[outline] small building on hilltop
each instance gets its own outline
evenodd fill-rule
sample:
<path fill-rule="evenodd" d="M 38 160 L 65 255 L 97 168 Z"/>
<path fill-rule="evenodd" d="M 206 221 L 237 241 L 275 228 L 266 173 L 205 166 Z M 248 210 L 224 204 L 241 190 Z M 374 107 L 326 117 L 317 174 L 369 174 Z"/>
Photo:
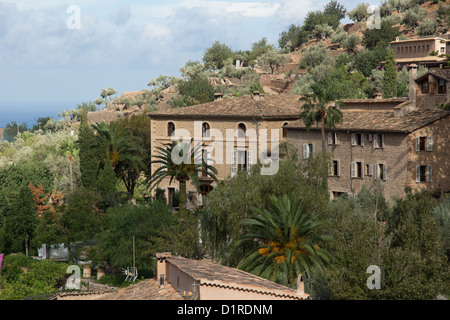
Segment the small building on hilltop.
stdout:
<path fill-rule="evenodd" d="M 450 40 L 440 37 L 429 37 L 425 38 L 402 40 L 397 39 L 389 43 L 390 48 L 394 51 L 396 61 L 399 66 L 406 66 L 412 64 L 422 65 L 429 68 L 438 67 L 441 65 L 446 65 L 449 60 L 447 56 L 450 52 Z"/>

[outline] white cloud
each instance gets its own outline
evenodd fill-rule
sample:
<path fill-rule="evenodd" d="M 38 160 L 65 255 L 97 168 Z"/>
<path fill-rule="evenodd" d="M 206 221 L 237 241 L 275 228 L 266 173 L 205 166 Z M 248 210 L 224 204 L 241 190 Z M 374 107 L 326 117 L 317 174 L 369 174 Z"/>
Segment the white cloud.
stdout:
<path fill-rule="evenodd" d="M 300 24 L 300 22 L 304 20 L 308 12 L 323 9 L 323 5 L 320 4 L 311 0 L 280 0 L 278 9 L 275 14 L 278 19 L 285 25 L 292 24 Z"/>
<path fill-rule="evenodd" d="M 257 17 L 259 18 L 272 16 L 279 6 L 279 3 L 255 2 L 242 2 L 220 1 L 216 1 L 196 0 L 194 1 L 188 1 L 183 4 L 187 8 L 197 8 L 199 7 L 207 9 L 212 13 L 220 15 L 234 13 L 240 14 L 245 17 Z"/>

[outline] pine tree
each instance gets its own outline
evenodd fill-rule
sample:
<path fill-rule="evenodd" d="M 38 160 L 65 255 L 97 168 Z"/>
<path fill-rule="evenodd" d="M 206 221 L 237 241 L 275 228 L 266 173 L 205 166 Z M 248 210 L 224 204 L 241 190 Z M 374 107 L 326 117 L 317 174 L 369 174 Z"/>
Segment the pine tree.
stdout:
<path fill-rule="evenodd" d="M 397 96 L 397 69 L 395 60 L 395 56 L 393 50 L 389 49 L 388 48 L 387 53 L 386 61 L 384 69 L 384 76 L 383 80 L 384 86 L 384 98 L 392 98 Z"/>
<path fill-rule="evenodd" d="M 93 130 L 91 129 L 87 120 L 87 113 L 86 109 L 83 109 L 81 117 L 81 121 L 79 129 L 78 142 L 79 149 L 81 178 L 82 185 L 86 188 L 92 190 L 96 185 L 97 176 L 98 170 L 99 158 L 98 153 L 94 147 L 95 143 L 95 136 Z"/>
<path fill-rule="evenodd" d="M 97 190 L 102 198 L 105 200 L 106 198 L 111 196 L 113 193 L 117 191 L 116 187 L 117 179 L 116 175 L 113 169 L 110 161 L 106 161 L 104 167 L 100 170 L 97 181 Z"/>

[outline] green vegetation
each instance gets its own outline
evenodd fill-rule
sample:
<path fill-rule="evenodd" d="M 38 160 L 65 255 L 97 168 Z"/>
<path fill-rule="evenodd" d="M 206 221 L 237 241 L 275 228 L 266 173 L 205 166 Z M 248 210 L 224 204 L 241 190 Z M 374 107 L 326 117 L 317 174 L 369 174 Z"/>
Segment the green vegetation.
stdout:
<path fill-rule="evenodd" d="M 271 176 L 261 175 L 261 164 L 252 166 L 251 172 L 239 172 L 235 177 L 216 182 L 217 186 L 204 199 L 204 209 L 187 209 L 186 183 L 190 181 L 198 187 L 198 174 L 205 174 L 216 180 L 217 171 L 204 156 L 201 147 L 185 142 L 172 142 L 151 155 L 149 113 L 165 98 L 164 91 L 174 87 L 179 90 L 167 103 L 175 107 L 183 107 L 213 101 L 215 93 L 222 92 L 226 98 L 263 90 L 257 68 L 273 74 L 287 62 L 286 54 L 298 50 L 303 54 L 296 69 L 287 74 L 295 74 L 292 93 L 303 95 L 302 119 L 308 127 L 321 126 L 323 150 L 325 143 L 325 128 L 333 128 L 342 118 L 339 100 L 350 98 L 370 98 L 379 91 L 386 97 L 404 97 L 408 95 L 409 76 L 407 69 L 397 70 L 393 53 L 387 43 L 401 36 L 398 24 L 402 23 L 419 36 L 435 35 L 448 27 L 449 5 L 438 1 L 437 18 L 433 21 L 420 5 L 423 1 L 384 1 L 381 6 L 381 30 L 366 29 L 361 36 L 338 26 L 346 14 L 355 22 L 366 22 L 368 4 L 362 3 L 349 12 L 337 1 L 331 0 L 322 11 L 308 12 L 303 25 L 293 24 L 280 33 L 277 47 L 263 37 L 248 49 L 235 51 L 217 40 L 204 50 L 202 61 L 188 61 L 180 70 L 181 78 L 162 75 L 148 82 L 150 88 L 133 97 L 119 96 L 113 87 L 101 90 L 99 98 L 93 102 L 83 102 L 74 109 L 61 112 L 58 120 L 42 116 L 32 128 L 12 122 L 6 126 L 6 141 L 0 143 L 0 252 L 5 253 L 0 283 L 0 299 L 22 299 L 27 296 L 53 293 L 64 281 L 68 264 L 50 260 L 38 261 L 31 258 L 41 246 L 64 243 L 70 250 L 69 262 L 80 260 L 83 252 L 95 268 L 103 267 L 126 268 L 133 264 L 132 245 L 135 240 L 136 264 L 141 277 L 154 277 L 154 252 L 168 251 L 192 259 L 210 257 L 217 262 L 242 269 L 294 288 L 299 274 L 305 277 L 306 292 L 314 299 L 432 299 L 439 293 L 450 295 L 450 237 L 450 198 L 406 189 L 406 198 L 387 201 L 381 185 L 371 191 L 365 188 L 355 196 L 346 196 L 330 201 L 326 190 L 331 156 L 320 152 L 299 161 L 297 149 L 287 143 L 280 145 L 280 160 L 278 173 Z M 111 111 L 130 110 L 135 105 L 143 112 L 111 122 L 88 123 L 86 113 L 103 109 Z M 170 208 L 157 187 L 166 178 L 178 183 L 180 191 L 174 195 Z M 381 290 L 369 290 L 366 284 L 369 265 L 381 267 Z M 108 274 L 99 282 L 119 286 L 126 285 L 123 275 Z M 335 58 L 329 54 L 326 39 L 344 52 Z M 172 151 L 191 160 L 191 164 L 180 164 L 172 159 Z M 240 86 L 230 88 L 219 82 L 232 77 Z M 89 243 L 79 250 L 68 245 Z M 153 163 L 161 165 L 154 171 L 150 171 Z M 440 104 L 441 109 L 449 110 L 449 104 Z"/>

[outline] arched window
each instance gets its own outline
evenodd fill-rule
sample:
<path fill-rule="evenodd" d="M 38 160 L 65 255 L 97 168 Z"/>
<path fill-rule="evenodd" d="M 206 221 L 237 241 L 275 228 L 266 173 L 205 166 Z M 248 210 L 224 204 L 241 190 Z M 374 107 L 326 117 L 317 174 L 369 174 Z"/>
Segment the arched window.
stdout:
<path fill-rule="evenodd" d="M 238 126 L 238 137 L 241 138 L 245 138 L 246 134 L 246 128 L 245 124 L 241 123 L 239 123 Z"/>
<path fill-rule="evenodd" d="M 283 138 L 286 138 L 287 136 L 287 128 L 284 126 L 286 126 L 289 124 L 286 122 L 283 124 L 282 133 Z"/>
<path fill-rule="evenodd" d="M 202 125 L 202 137 L 210 137 L 210 127 L 208 123 L 204 122 Z"/>
<path fill-rule="evenodd" d="M 169 122 L 167 126 L 168 130 L 168 136 L 173 136 L 173 135 L 175 131 L 175 126 L 173 122 Z"/>

